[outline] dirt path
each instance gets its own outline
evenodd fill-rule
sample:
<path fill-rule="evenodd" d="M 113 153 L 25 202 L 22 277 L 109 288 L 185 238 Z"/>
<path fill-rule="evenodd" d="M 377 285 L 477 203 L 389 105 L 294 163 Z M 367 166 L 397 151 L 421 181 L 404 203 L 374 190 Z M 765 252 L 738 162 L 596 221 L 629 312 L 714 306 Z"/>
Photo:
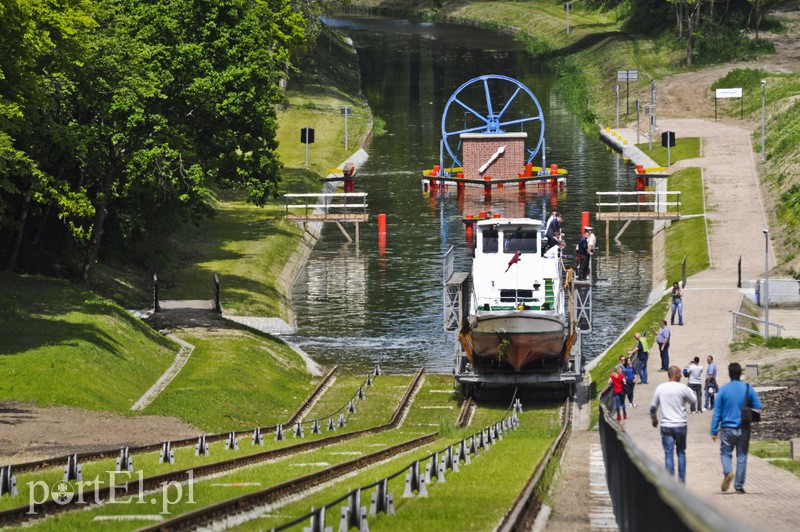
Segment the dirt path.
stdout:
<path fill-rule="evenodd" d="M 723 66 L 684 73 L 657 81 L 658 117 L 681 118 L 714 118 L 714 95 L 710 88 L 711 84 L 735 68 L 758 68 L 775 73 L 800 72 L 800 10 L 785 10 L 776 12 L 785 22 L 787 32 L 780 34 L 761 33 L 760 37 L 773 42 L 777 53 L 753 61 L 729 63 Z M 649 86 L 636 96 L 644 101 L 650 101 Z"/>
<path fill-rule="evenodd" d="M 23 403 L 9 401 L 0 404 L 0 465 L 13 464 L 73 453 L 79 453 L 131 445 L 147 444 L 201 435 L 203 431 L 176 418 L 157 416 L 141 416 L 129 417 L 111 413 L 64 407 L 42 408 Z"/>

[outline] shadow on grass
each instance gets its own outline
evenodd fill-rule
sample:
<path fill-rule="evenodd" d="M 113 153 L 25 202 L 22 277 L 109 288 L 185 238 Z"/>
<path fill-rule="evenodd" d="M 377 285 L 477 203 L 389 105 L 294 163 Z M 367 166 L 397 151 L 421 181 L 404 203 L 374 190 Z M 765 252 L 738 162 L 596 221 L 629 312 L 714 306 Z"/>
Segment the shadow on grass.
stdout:
<path fill-rule="evenodd" d="M 121 359 L 126 359 L 123 353 L 122 344 L 99 328 L 91 325 L 71 323 L 29 317 L 25 319 L 24 323 L 12 324 L 5 328 L 5 332 L 10 336 L 0 347 L 0 356 L 22 355 L 28 351 L 46 347 L 74 345 L 80 341 L 90 344 Z"/>

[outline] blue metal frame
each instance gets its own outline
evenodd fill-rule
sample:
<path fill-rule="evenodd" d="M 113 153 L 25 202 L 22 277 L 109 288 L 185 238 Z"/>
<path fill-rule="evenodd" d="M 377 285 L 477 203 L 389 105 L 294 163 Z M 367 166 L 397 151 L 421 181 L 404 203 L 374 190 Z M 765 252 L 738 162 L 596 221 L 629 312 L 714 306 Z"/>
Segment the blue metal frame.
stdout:
<path fill-rule="evenodd" d="M 464 133 L 480 132 L 488 134 L 504 132 L 503 127 L 530 122 L 540 121 L 541 125 L 539 138 L 534 149 L 525 148 L 529 155 L 525 163 L 530 163 L 544 146 L 545 123 L 541 105 L 532 92 L 521 82 L 511 77 L 500 75 L 484 75 L 472 79 L 461 85 L 451 96 L 447 103 L 443 112 L 441 124 L 442 138 L 442 146 L 452 158 L 452 167 L 461 166 L 461 161 L 451 147 L 448 139 L 456 135 L 459 141 L 456 151 L 460 145 L 460 135 Z M 454 102 L 483 122 L 484 125 L 462 129 L 455 131 L 447 131 L 446 127 L 447 117 L 450 107 Z M 538 115 L 513 120 L 503 121 L 502 117 L 522 90 L 530 97 L 538 112 Z M 488 81 L 491 80 L 504 80 L 517 86 L 516 90 L 498 113 L 494 113 Z M 457 98 L 463 89 L 476 83 L 482 83 L 486 97 L 486 116 L 468 106 Z M 544 159 L 545 155 L 542 151 L 543 162 L 542 167 L 546 166 Z M 440 161 L 443 162 L 444 153 L 440 153 Z"/>

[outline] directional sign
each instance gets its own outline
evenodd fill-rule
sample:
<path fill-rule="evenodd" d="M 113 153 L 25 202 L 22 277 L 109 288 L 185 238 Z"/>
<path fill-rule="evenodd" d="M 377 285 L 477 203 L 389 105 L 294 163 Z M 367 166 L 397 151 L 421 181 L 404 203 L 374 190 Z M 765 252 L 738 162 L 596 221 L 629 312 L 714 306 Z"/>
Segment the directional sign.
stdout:
<path fill-rule="evenodd" d="M 638 81 L 638 70 L 618 70 L 618 76 L 617 81 Z"/>
<path fill-rule="evenodd" d="M 350 106 L 341 106 L 340 108 L 340 112 L 341 116 L 351 116 L 352 114 L 352 107 Z"/>
<path fill-rule="evenodd" d="M 315 129 L 307 127 L 302 129 L 301 130 L 301 143 L 309 144 L 314 143 Z"/>
<path fill-rule="evenodd" d="M 722 89 L 716 89 L 715 94 L 716 98 L 720 99 L 725 98 L 742 98 L 743 94 L 743 88 L 724 88 Z"/>

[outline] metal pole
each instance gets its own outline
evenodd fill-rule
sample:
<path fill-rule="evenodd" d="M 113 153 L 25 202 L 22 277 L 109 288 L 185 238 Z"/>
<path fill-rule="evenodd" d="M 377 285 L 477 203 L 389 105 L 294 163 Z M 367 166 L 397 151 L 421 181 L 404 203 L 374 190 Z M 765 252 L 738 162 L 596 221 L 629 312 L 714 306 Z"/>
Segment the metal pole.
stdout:
<path fill-rule="evenodd" d="M 655 126 L 657 125 L 656 112 L 656 81 L 652 79 L 651 84 L 651 92 L 653 108 L 652 111 L 652 117 L 653 125 Z"/>
<path fill-rule="evenodd" d="M 571 3 L 567 2 L 565 5 L 566 15 L 566 21 L 567 25 L 566 30 L 566 34 L 569 35 L 570 31 L 570 17 L 569 19 L 570 13 Z"/>
<path fill-rule="evenodd" d="M 765 323 L 765 335 L 764 333 L 765 343 L 769 338 L 769 271 L 768 258 L 769 254 L 768 250 L 769 244 L 769 230 L 764 228 L 763 232 L 765 236 L 765 283 L 764 287 Z"/>
<path fill-rule="evenodd" d="M 305 153 L 305 165 L 309 165 L 309 150 L 308 133 L 308 129 L 306 132 Z"/>
<path fill-rule="evenodd" d="M 629 113 L 629 80 L 630 82 L 629 75 L 626 78 L 626 117 Z"/>
<path fill-rule="evenodd" d="M 762 122 L 761 141 L 762 161 L 765 161 L 765 99 L 765 90 L 766 80 L 761 80 L 762 92 Z"/>
<path fill-rule="evenodd" d="M 637 134 L 637 142 L 636 140 L 637 146 L 640 142 L 640 102 L 637 98 L 636 102 L 636 106 Z"/>
<path fill-rule="evenodd" d="M 620 115 L 619 104 L 620 106 L 619 97 L 619 83 L 617 83 L 615 87 L 616 95 L 616 128 L 620 128 Z"/>
<path fill-rule="evenodd" d="M 349 109 L 345 108 L 346 110 L 344 115 L 345 135 L 345 146 L 346 152 L 348 149 L 348 110 Z"/>

